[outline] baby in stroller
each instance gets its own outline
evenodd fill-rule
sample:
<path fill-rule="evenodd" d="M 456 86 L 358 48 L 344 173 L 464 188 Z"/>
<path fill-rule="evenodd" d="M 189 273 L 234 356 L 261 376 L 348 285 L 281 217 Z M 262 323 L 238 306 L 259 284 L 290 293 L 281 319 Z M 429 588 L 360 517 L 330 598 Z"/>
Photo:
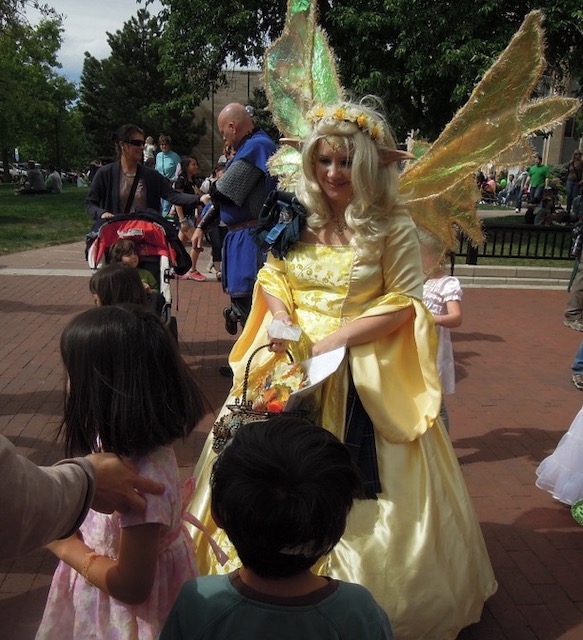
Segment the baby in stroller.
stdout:
<path fill-rule="evenodd" d="M 183 245 L 179 240 L 175 226 L 154 212 L 142 211 L 127 215 L 119 215 L 97 222 L 87 237 L 86 246 L 86 257 L 91 268 L 95 271 L 105 264 L 111 262 L 114 256 L 117 261 L 124 262 L 129 261 L 130 266 L 135 266 L 143 282 L 148 282 L 146 292 L 150 291 L 151 304 L 160 315 L 173 334 L 177 337 L 176 319 L 172 314 L 172 294 L 170 284 L 171 280 L 187 272 L 191 264 L 190 258 Z"/>

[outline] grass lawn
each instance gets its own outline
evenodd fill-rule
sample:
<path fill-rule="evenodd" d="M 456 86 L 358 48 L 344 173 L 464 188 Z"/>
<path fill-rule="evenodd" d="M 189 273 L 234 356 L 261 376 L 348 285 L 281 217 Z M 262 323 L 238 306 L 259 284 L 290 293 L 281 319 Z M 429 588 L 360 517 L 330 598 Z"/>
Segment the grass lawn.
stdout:
<path fill-rule="evenodd" d="M 66 184 L 62 194 L 23 195 L 14 195 L 15 185 L 3 184 L 0 187 L 0 255 L 19 252 L 25 250 L 83 240 L 87 232 L 91 229 L 93 222 L 84 211 L 84 203 L 89 189 Z"/>

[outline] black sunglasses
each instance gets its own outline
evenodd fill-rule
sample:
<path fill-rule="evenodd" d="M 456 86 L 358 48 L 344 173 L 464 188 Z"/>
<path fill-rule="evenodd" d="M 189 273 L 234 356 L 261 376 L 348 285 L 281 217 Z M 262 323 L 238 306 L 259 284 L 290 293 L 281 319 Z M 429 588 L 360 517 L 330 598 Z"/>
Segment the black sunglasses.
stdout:
<path fill-rule="evenodd" d="M 133 146 L 137 147 L 141 147 L 145 146 L 145 140 L 141 140 L 133 139 L 131 140 L 125 140 L 124 142 Z"/>

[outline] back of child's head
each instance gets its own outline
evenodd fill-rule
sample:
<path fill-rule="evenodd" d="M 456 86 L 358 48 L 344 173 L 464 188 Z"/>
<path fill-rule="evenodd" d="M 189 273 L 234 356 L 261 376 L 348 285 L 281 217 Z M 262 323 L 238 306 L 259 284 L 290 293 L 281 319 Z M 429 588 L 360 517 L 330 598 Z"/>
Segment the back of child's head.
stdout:
<path fill-rule="evenodd" d="M 61 336 L 60 349 L 68 380 L 64 406 L 64 418 L 61 430 L 69 456 L 101 450 L 124 456 L 147 453 L 158 447 L 188 436 L 204 414 L 203 398 L 189 368 L 180 355 L 175 341 L 160 319 L 145 307 L 134 305 L 96 307 L 77 316 L 66 326 Z"/>
<path fill-rule="evenodd" d="M 113 263 L 122 262 L 122 257 L 130 255 L 137 254 L 137 249 L 133 240 L 129 239 L 120 239 L 111 245 L 108 252 L 110 262 Z"/>
<path fill-rule="evenodd" d="M 143 284 L 137 270 L 120 262 L 115 262 L 102 267 L 93 274 L 89 282 L 90 291 L 96 298 L 96 303 L 102 306 L 107 306 L 119 304 L 130 304 L 147 305 L 147 297 Z"/>
<path fill-rule="evenodd" d="M 242 426 L 215 462 L 211 480 L 213 516 L 224 529 L 235 547 L 244 566 L 262 577 L 287 577 L 309 569 L 320 557 L 328 553 L 339 540 L 345 529 L 347 516 L 354 498 L 362 494 L 362 485 L 358 470 L 354 465 L 346 448 L 337 438 L 324 429 L 300 419 L 283 416 Z"/>

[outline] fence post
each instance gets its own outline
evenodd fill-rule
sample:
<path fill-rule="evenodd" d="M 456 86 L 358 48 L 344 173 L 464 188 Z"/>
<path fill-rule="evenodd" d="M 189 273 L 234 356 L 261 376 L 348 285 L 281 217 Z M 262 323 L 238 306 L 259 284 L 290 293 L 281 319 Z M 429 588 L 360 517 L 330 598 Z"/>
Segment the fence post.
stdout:
<path fill-rule="evenodd" d="M 471 265 L 478 265 L 478 248 L 474 246 L 468 242 L 466 258 L 466 264 Z"/>

